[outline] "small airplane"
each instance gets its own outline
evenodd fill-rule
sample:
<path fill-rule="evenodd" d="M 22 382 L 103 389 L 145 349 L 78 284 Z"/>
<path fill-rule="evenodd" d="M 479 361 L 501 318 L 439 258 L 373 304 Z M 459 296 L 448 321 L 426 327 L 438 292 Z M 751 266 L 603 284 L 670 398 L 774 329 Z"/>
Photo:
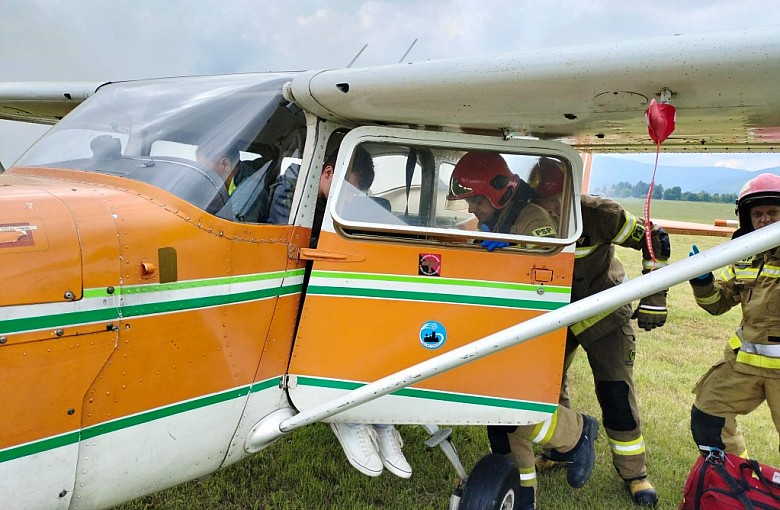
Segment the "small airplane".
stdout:
<path fill-rule="evenodd" d="M 209 474 L 259 451 L 294 429 L 319 421 L 418 424 L 439 435 L 439 425 L 529 424 L 549 418 L 558 405 L 566 325 L 686 280 L 777 243 L 778 229 L 771 226 L 569 306 L 575 243 L 581 232 L 582 151 L 655 151 L 642 114 L 650 100 L 669 90 L 677 112 L 677 130 L 662 144 L 666 151 L 772 151 L 780 148 L 780 28 L 761 29 L 563 48 L 497 56 L 294 73 L 257 73 L 100 83 L 0 83 L 0 119 L 53 124 L 50 131 L 0 175 L 0 354 L 3 382 L 0 399 L 5 419 L 0 430 L 0 497 L 8 509 L 102 509 Z M 524 180 L 539 157 L 555 158 L 566 173 L 558 235 L 545 238 L 471 230 L 472 216 L 446 199 L 453 166 L 464 153 L 475 150 L 500 153 L 512 171 Z M 274 184 L 294 164 L 300 168 L 286 221 L 268 222 Z M 335 172 L 316 245 L 312 242 L 322 168 L 336 150 Z M 376 175 L 368 190 L 359 190 L 346 179 L 362 151 L 369 154 Z M 440 442 L 464 482 L 450 506 L 465 505 L 464 493 L 478 493 L 446 439 Z M 212 164 L 231 150 L 239 160 L 226 178 Z M 490 253 L 473 240 L 503 240 L 512 246 Z M 514 487 L 495 495 L 499 508 L 512 508 Z"/>

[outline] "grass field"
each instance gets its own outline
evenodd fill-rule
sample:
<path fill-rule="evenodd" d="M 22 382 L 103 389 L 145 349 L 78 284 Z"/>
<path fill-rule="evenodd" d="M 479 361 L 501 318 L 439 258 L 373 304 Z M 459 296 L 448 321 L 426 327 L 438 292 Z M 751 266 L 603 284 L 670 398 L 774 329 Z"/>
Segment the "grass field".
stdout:
<path fill-rule="evenodd" d="M 439 449 L 428 450 L 423 443 L 427 436 L 421 427 L 399 426 L 406 443 L 405 452 L 415 471 L 411 479 L 403 480 L 386 473 L 376 479 L 363 476 L 349 466 L 334 436 L 325 424 L 317 424 L 297 431 L 256 455 L 215 474 L 121 506 L 123 510 L 257 509 L 368 508 L 403 509 L 445 509 L 456 474 Z M 669 320 L 664 327 L 651 332 L 638 331 L 635 377 L 647 449 L 649 473 L 660 495 L 659 509 L 669 510 L 678 508 L 686 476 L 697 455 L 689 430 L 689 412 L 693 399 L 691 389 L 696 381 L 721 354 L 726 341 L 740 320 L 739 310 L 733 310 L 723 316 L 711 317 L 695 305 L 688 283 L 669 289 Z M 539 507 L 545 510 L 594 509 L 628 509 L 633 507 L 627 492 L 611 464 L 611 456 L 603 433 L 597 444 L 597 462 L 593 477 L 583 489 L 575 490 L 567 487 L 564 471 L 540 474 Z M 764 404 L 759 410 L 740 421 L 752 457 L 779 466 L 778 439 L 767 408 Z M 654 201 L 651 210 L 652 217 L 709 223 L 715 218 L 734 219 L 733 205 Z M 585 356 L 580 353 L 570 372 L 570 393 L 574 408 L 601 418 Z M 452 436 L 464 464 L 469 469 L 489 450 L 483 427 L 456 427 Z M 672 261 L 687 257 L 691 244 L 695 243 L 703 250 L 724 242 L 725 238 L 676 236 L 672 237 Z M 619 249 L 619 255 L 631 277 L 639 275 L 641 254 L 631 250 Z M 645 204 L 641 199 L 624 201 L 629 210 L 641 216 Z"/>

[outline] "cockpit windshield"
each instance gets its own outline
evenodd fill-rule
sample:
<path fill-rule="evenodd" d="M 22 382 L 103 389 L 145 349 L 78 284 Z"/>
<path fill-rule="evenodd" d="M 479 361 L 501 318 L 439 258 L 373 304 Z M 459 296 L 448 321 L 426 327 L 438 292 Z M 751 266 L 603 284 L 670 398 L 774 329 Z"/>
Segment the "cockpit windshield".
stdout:
<path fill-rule="evenodd" d="M 263 195 L 278 174 L 283 158 L 301 158 L 305 137 L 305 118 L 299 108 L 283 99 L 281 92 L 284 83 L 292 79 L 292 74 L 240 74 L 208 77 L 189 77 L 107 84 L 62 120 L 21 157 L 15 166 L 63 168 L 114 175 L 151 184 L 165 190 L 210 213 L 235 221 L 262 222 L 267 200 Z"/>

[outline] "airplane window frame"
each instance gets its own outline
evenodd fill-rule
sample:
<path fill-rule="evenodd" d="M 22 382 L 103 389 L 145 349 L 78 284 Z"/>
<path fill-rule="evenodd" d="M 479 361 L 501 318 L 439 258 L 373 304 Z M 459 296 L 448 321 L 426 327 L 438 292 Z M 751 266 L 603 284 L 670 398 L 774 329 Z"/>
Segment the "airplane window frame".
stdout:
<path fill-rule="evenodd" d="M 542 251 L 573 244 L 581 236 L 582 224 L 579 202 L 582 177 L 582 161 L 578 153 L 570 146 L 557 142 L 537 140 L 517 139 L 506 140 L 484 136 L 453 133 L 433 132 L 372 126 L 364 126 L 352 130 L 344 137 L 336 163 L 333 187 L 328 205 L 328 212 L 337 231 L 347 236 L 388 236 L 393 238 L 422 239 L 435 242 L 442 241 L 468 242 L 487 239 L 504 241 L 523 246 L 533 245 L 542 247 Z M 404 147 L 433 147 L 442 151 L 448 149 L 459 152 L 478 150 L 535 157 L 551 157 L 563 160 L 571 173 L 565 180 L 564 201 L 559 237 L 543 238 L 527 235 L 517 235 L 466 230 L 387 223 L 372 221 L 358 221 L 344 215 L 340 208 L 346 196 L 355 194 L 355 190 L 344 180 L 356 148 L 362 144 L 386 144 Z M 442 162 L 435 161 L 435 179 L 437 179 Z"/>

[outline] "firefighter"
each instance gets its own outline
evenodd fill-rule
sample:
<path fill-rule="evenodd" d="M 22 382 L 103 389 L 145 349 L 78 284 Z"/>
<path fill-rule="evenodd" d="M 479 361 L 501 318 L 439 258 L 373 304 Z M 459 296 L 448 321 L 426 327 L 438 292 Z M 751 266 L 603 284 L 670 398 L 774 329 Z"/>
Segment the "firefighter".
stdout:
<path fill-rule="evenodd" d="M 645 443 L 634 390 L 633 369 L 635 358 L 635 335 L 629 319 L 636 318 L 639 327 L 648 331 L 664 325 L 667 317 L 666 290 L 641 299 L 634 314 L 630 304 L 571 325 L 568 329 L 560 405 L 569 407 L 566 373 L 580 345 L 585 350 L 594 379 L 595 390 L 602 412 L 602 418 L 612 454 L 613 464 L 626 485 L 635 505 L 654 506 L 658 500 L 657 492 L 649 480 L 646 465 Z M 583 232 L 576 246 L 572 291 L 572 303 L 620 284 L 627 279 L 622 265 L 615 255 L 615 245 L 641 250 L 643 255 L 643 273 L 665 266 L 670 256 L 669 236 L 662 229 L 651 225 L 652 256 L 647 246 L 644 221 L 627 212 L 617 202 L 583 193 L 581 200 Z M 565 177 L 561 163 L 551 158 L 541 158 L 532 170 L 528 181 L 539 197 L 535 201 L 556 217 L 560 217 L 563 186 Z M 556 459 L 544 451 L 536 460 L 539 471 L 555 467 Z M 529 444 L 513 440 L 512 455 L 528 455 Z"/>
<path fill-rule="evenodd" d="M 447 200 L 466 200 L 469 205 L 469 211 L 477 217 L 480 229 L 486 231 L 545 237 L 556 235 L 555 223 L 545 210 L 531 201 L 536 195 L 529 186 L 510 170 L 501 154 L 472 151 L 463 156 L 454 167 Z M 592 473 L 595 460 L 595 450 L 594 443 L 598 436 L 598 423 L 595 418 L 573 411 L 566 407 L 559 407 L 553 415 L 544 422 L 538 424 L 522 426 L 501 426 L 493 427 L 500 433 L 491 435 L 491 448 L 494 453 L 509 454 L 512 449 L 512 442 L 521 440 L 538 444 L 550 449 L 551 457 L 566 464 L 568 484 L 578 489 L 585 484 Z M 520 471 L 521 487 L 518 507 L 524 509 L 535 509 L 535 458 L 532 450 L 523 455 L 513 457 Z M 508 246 L 505 242 L 486 240 L 481 245 L 490 251 Z"/>
<path fill-rule="evenodd" d="M 697 304 L 712 315 L 722 314 L 738 304 L 742 306 L 742 320 L 734 335 L 728 340 L 723 359 L 710 368 L 694 387 L 695 398 L 691 413 L 691 429 L 694 440 L 703 454 L 714 448 L 745 457 L 747 453 L 744 439 L 736 423 L 736 416 L 750 413 L 766 399 L 776 429 L 780 434 L 780 245 L 769 250 L 742 260 L 725 268 L 716 281 L 711 272 L 690 281 Z M 738 194 L 736 211 L 739 219 L 739 227 L 733 236 L 737 237 L 780 221 L 780 175 L 762 174 L 747 182 Z M 699 252 L 694 245 L 693 254 Z"/>
<path fill-rule="evenodd" d="M 496 153 L 473 151 L 464 155 L 455 166 L 450 182 L 450 190 L 447 200 L 465 200 L 468 204 L 468 211 L 476 216 L 481 230 L 491 232 L 530 235 L 540 237 L 556 236 L 554 222 L 546 211 L 531 201 L 536 195 L 527 183 L 511 172 L 502 156 Z M 490 250 L 507 246 L 507 243 L 489 242 L 482 245 Z"/>

